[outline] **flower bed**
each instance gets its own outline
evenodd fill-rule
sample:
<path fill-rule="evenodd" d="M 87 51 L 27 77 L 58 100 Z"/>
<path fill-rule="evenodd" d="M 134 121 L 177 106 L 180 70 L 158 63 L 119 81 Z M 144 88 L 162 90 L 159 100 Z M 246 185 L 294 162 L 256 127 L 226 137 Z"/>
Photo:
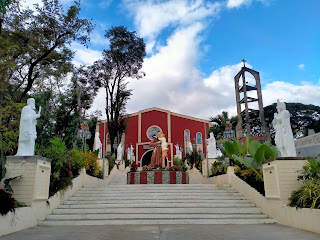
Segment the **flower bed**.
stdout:
<path fill-rule="evenodd" d="M 127 184 L 189 184 L 189 175 L 187 172 L 175 171 L 145 171 L 141 172 L 131 172 L 127 173 Z"/>

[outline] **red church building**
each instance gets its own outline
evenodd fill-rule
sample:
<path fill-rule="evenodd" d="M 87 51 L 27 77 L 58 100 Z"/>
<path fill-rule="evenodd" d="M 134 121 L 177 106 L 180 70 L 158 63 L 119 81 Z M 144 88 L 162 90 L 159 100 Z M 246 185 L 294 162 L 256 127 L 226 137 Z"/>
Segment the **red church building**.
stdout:
<path fill-rule="evenodd" d="M 152 150 L 149 144 L 154 134 L 155 136 L 159 130 L 164 133 L 166 137 L 169 149 L 168 154 L 168 163 L 171 167 L 174 155 L 176 155 L 176 150 L 175 145 L 179 145 L 183 150 L 182 154 L 184 157 L 187 147 L 193 146 L 198 151 L 200 150 L 204 153 L 206 153 L 206 144 L 205 144 L 210 124 L 208 120 L 201 119 L 176 113 L 167 110 L 153 107 L 131 114 L 126 115 L 127 124 L 127 128 L 124 135 L 125 136 L 124 149 L 127 149 L 132 144 L 134 148 L 134 152 L 135 160 L 139 166 L 148 165 L 151 160 Z M 107 121 L 105 120 L 98 123 L 96 130 L 100 135 L 100 139 L 103 146 L 103 154 L 111 151 L 111 147 L 108 132 Z M 126 150 L 124 154 L 126 155 Z"/>

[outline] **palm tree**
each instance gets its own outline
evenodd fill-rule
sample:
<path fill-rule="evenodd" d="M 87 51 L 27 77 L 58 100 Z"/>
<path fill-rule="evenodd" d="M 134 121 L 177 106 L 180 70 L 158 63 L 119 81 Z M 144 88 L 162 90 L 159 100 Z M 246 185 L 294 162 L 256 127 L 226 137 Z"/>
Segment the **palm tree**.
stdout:
<path fill-rule="evenodd" d="M 238 122 L 238 117 L 236 116 L 234 116 L 229 119 L 228 112 L 224 111 L 220 114 L 214 117 L 210 118 L 210 122 L 212 122 L 212 125 L 209 130 L 209 133 L 212 132 L 214 133 L 216 139 L 221 139 L 223 138 L 223 134 L 225 130 L 227 121 L 228 119 L 232 125 L 232 128 L 236 128 L 235 127 Z"/>

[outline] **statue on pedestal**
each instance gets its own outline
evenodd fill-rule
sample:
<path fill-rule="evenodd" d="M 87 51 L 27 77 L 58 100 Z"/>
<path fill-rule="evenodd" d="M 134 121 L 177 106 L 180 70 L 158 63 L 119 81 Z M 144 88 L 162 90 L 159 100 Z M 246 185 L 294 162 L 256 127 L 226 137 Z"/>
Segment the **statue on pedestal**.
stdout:
<path fill-rule="evenodd" d="M 153 147 L 154 147 L 152 154 L 150 165 L 153 168 L 157 168 L 162 166 L 162 158 L 161 145 L 161 141 L 158 140 L 158 136 L 159 138 L 161 133 L 160 133 L 159 131 L 156 137 L 156 135 L 152 136 L 152 139 L 150 143 L 148 144 Z"/>
<path fill-rule="evenodd" d="M 38 113 L 35 112 L 35 99 L 31 98 L 30 97 L 27 101 L 27 106 L 23 107 L 21 114 L 20 124 L 19 131 L 19 135 L 18 150 L 16 156 L 32 156 L 34 155 L 34 151 L 35 141 L 37 137 L 36 127 L 37 121 L 36 119 L 40 117 L 41 110 L 41 106 L 40 105 Z"/>
<path fill-rule="evenodd" d="M 123 160 L 124 148 L 124 136 L 122 136 L 121 141 L 117 148 L 117 156 L 116 160 Z"/>
<path fill-rule="evenodd" d="M 131 159 L 134 155 L 134 149 L 132 143 L 131 146 L 126 149 L 127 157 L 127 161 L 128 159 L 131 163 Z"/>
<path fill-rule="evenodd" d="M 175 146 L 176 150 L 176 155 L 174 156 L 176 156 L 180 159 L 182 159 L 182 150 L 180 146 L 179 147 L 178 142 Z"/>
<path fill-rule="evenodd" d="M 102 144 L 100 139 L 100 135 L 99 132 L 96 132 L 95 137 L 95 141 L 94 145 L 95 145 L 94 151 L 97 150 L 99 150 L 98 157 L 98 158 L 102 158 Z"/>
<path fill-rule="evenodd" d="M 274 113 L 274 118 L 272 122 L 274 128 L 276 133 L 275 136 L 275 143 L 281 154 L 281 157 L 295 157 L 297 156 L 295 146 L 293 135 L 290 123 L 290 114 L 288 110 L 286 110 L 286 106 L 284 102 L 280 102 L 278 98 L 277 103 L 277 112 L 279 113 Z"/>
<path fill-rule="evenodd" d="M 217 158 L 216 141 L 216 140 L 213 133 L 211 131 L 210 134 L 210 138 L 206 140 L 207 144 L 207 157 L 210 158 Z"/>

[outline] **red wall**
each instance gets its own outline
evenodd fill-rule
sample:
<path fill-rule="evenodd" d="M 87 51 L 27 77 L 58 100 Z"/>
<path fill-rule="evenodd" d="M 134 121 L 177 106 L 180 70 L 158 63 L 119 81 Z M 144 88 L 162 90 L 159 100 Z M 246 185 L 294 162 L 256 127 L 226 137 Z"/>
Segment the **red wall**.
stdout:
<path fill-rule="evenodd" d="M 150 140 L 147 136 L 146 133 L 149 127 L 153 125 L 156 125 L 160 127 L 165 134 L 167 139 L 168 139 L 168 135 L 167 118 L 167 113 L 158 111 L 149 111 L 151 112 L 146 112 L 141 114 L 141 142 L 150 142 Z"/>
<path fill-rule="evenodd" d="M 187 129 L 190 131 L 190 139 L 193 144 L 193 138 L 196 138 L 196 133 L 201 132 L 202 134 L 202 141 L 204 153 L 206 152 L 206 146 L 205 141 L 206 137 L 205 132 L 204 125 L 206 125 L 206 134 L 209 128 L 208 123 L 205 124 L 202 122 L 177 116 L 171 115 L 171 142 L 168 142 L 173 144 L 173 155 L 177 154 L 176 153 L 174 145 L 178 144 L 184 146 L 184 130 Z M 168 141 L 168 132 L 167 113 L 159 111 L 154 110 L 147 112 L 143 112 L 141 115 L 141 142 L 150 142 L 150 140 L 147 136 L 146 133 L 149 127 L 155 125 L 160 127 L 165 134 Z M 134 152 L 136 155 L 136 143 L 138 143 L 138 115 L 130 117 L 127 121 L 127 129 L 125 135 L 125 149 L 132 144 L 134 148 Z M 139 145 L 138 158 L 135 160 L 139 161 L 145 152 L 149 150 L 143 149 L 143 145 Z M 102 123 L 99 128 L 100 138 L 101 142 L 104 143 L 104 128 Z M 168 152 L 168 157 L 171 161 L 173 157 L 171 155 L 171 145 Z M 105 123 L 106 129 L 105 133 L 108 133 L 107 123 Z M 185 153 L 185 149 L 183 149 L 183 156 Z"/>
<path fill-rule="evenodd" d="M 200 132 L 201 134 L 202 132 L 202 141 L 204 153 L 206 152 L 206 148 L 205 141 L 206 138 L 205 133 L 205 129 L 204 125 L 206 125 L 206 133 L 208 133 L 208 124 L 206 123 L 200 122 L 193 120 L 171 115 L 171 130 L 172 134 L 171 135 L 172 142 L 175 146 L 176 145 L 178 141 L 179 146 L 180 144 L 184 147 L 184 130 L 188 129 L 190 132 L 190 140 L 193 144 L 193 138 L 196 138 L 196 133 Z M 185 149 L 183 149 L 183 156 L 185 152 Z M 174 149 L 174 155 L 175 153 L 175 147 Z"/>

